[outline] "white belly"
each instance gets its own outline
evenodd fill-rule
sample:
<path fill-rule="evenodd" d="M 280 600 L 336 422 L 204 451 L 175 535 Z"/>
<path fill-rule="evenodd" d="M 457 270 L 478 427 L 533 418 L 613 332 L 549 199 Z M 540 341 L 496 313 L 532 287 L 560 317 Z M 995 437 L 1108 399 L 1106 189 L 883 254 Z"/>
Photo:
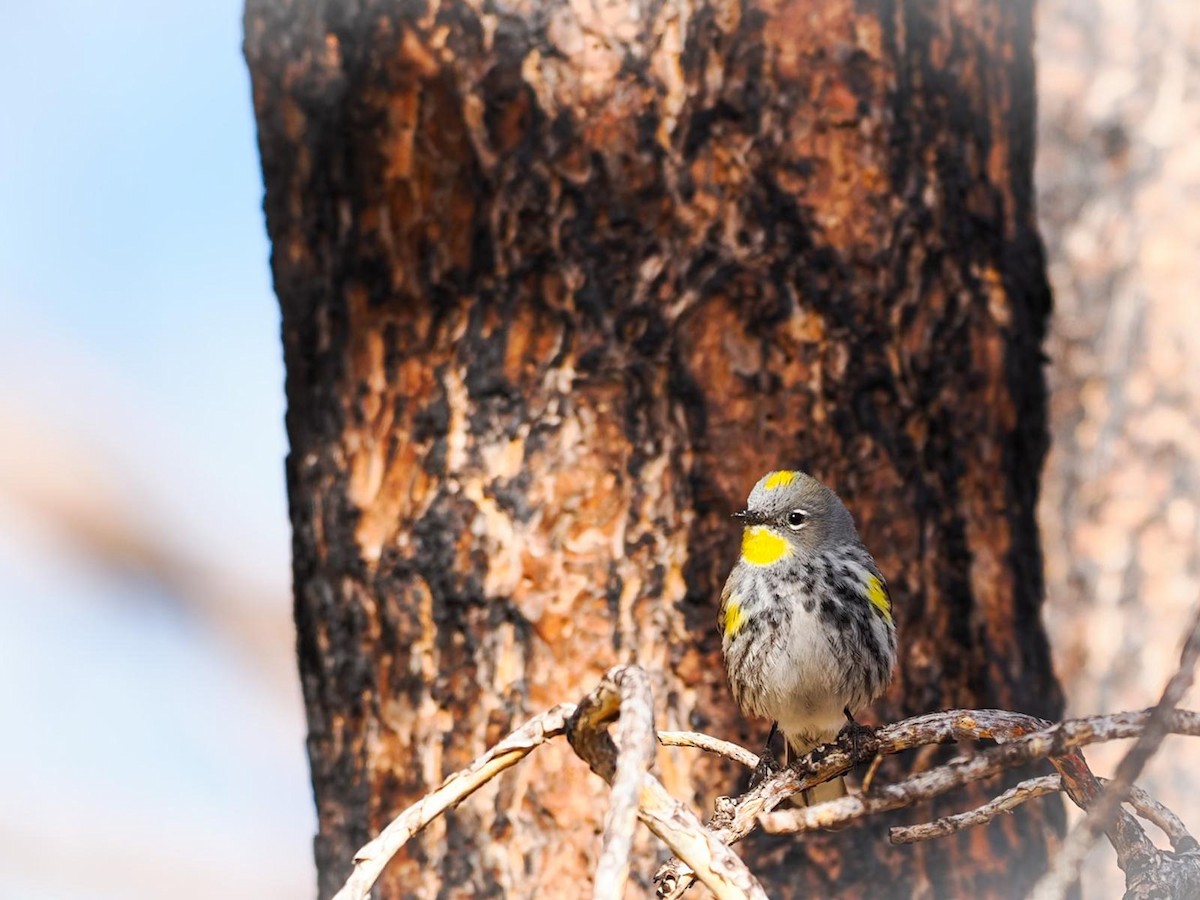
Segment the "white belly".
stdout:
<path fill-rule="evenodd" d="M 763 690 L 756 699 L 759 713 L 778 722 L 779 728 L 794 746 L 801 747 L 824 742 L 833 738 L 845 722 L 843 710 L 849 701 L 842 684 L 842 669 L 846 662 L 838 659 L 826 638 L 816 612 L 807 612 L 798 603 L 792 614 L 787 640 L 764 657 L 762 684 L 775 686 L 774 690 Z"/>

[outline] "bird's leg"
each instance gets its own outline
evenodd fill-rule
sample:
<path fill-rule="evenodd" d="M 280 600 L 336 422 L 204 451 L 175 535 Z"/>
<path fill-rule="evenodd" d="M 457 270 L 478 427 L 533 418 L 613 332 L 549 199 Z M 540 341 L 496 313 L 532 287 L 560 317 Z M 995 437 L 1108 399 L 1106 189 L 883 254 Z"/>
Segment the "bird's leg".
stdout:
<path fill-rule="evenodd" d="M 855 721 L 847 705 L 843 711 L 847 721 L 838 735 L 838 743 L 849 753 L 856 764 L 864 761 L 870 754 L 865 753 L 866 748 L 874 738 L 877 730 L 875 727 L 860 724 Z"/>
<path fill-rule="evenodd" d="M 772 745 L 778 731 L 778 722 L 773 722 L 758 763 L 751 776 L 749 784 L 751 790 L 780 769 L 780 764 L 775 755 Z"/>

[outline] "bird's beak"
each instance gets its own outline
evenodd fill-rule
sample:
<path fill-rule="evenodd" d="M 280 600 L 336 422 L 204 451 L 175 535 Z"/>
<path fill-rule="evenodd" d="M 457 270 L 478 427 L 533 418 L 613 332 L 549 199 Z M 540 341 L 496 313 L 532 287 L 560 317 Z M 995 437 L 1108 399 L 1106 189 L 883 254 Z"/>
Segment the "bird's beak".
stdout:
<path fill-rule="evenodd" d="M 733 518 L 740 520 L 745 527 L 758 526 L 764 525 L 770 523 L 770 516 L 766 515 L 762 512 L 746 509 L 733 514 Z"/>

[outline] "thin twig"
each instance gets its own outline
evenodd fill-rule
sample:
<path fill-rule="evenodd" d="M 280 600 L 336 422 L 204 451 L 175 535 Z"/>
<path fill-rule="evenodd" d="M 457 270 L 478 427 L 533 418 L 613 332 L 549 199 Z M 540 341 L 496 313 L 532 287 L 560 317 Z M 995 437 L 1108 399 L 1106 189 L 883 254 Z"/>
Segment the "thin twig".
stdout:
<path fill-rule="evenodd" d="M 535 717 L 404 812 L 356 854 L 354 871 L 334 900 L 363 900 L 395 852 L 431 821 L 554 736 L 566 734 L 577 754 L 614 787 L 594 889 L 605 900 L 622 896 L 628 873 L 635 815 L 677 855 L 655 874 L 660 897 L 677 897 L 696 880 L 704 882 L 720 900 L 766 900 L 761 886 L 730 846 L 760 825 L 773 832 L 801 832 L 840 825 L 867 815 L 917 803 L 957 787 L 1047 757 L 1059 774 L 1026 782 L 979 809 L 913 828 L 893 830 L 903 842 L 926 839 L 987 821 L 1029 798 L 1061 788 L 1085 808 L 1110 794 L 1091 773 L 1077 748 L 1091 743 L 1143 735 L 1152 723 L 1161 731 L 1200 736 L 1200 713 L 1174 709 L 1189 680 L 1180 674 L 1173 678 L 1159 705 L 1151 710 L 1072 720 L 1055 725 L 1027 715 L 996 710 L 960 710 L 921 716 L 881 728 L 863 742 L 840 741 L 813 751 L 734 801 L 723 797 L 708 828 L 649 772 L 654 750 L 653 706 L 648 677 L 638 666 L 620 666 L 611 670 L 579 705 L 562 703 Z M 1129 880 L 1127 897 L 1146 897 L 1165 886 L 1181 896 L 1200 891 L 1200 848 L 1175 815 L 1136 788 L 1127 788 L 1129 804 L 1168 835 L 1177 854 L 1161 854 L 1124 810 L 1107 828 Z M 807 808 L 771 812 L 786 798 L 842 774 L 859 762 L 920 746 L 983 739 L 997 740 L 997 746 L 879 789 L 871 796 L 853 796 Z M 758 759 L 748 750 L 702 734 L 663 731 L 658 738 L 666 746 L 693 746 L 753 767 Z M 1192 665 L 1200 654 L 1200 618 L 1184 649 L 1181 670 Z M 607 728 L 616 721 L 615 740 Z"/>
<path fill-rule="evenodd" d="M 915 775 L 906 780 L 879 788 L 873 797 L 850 796 L 816 806 L 768 812 L 759 815 L 760 824 L 771 833 L 798 833 L 838 826 L 864 816 L 908 806 L 940 795 L 954 788 L 989 777 L 1048 756 L 1070 746 L 1079 746 L 1101 741 L 1132 737 L 1140 734 L 1151 713 L 1147 712 L 1107 717 L 1096 717 L 1066 722 L 973 755 L 960 757 L 932 770 Z M 1167 719 L 1168 728 L 1200 736 L 1200 714 L 1187 712 L 1179 718 Z"/>
<path fill-rule="evenodd" d="M 883 754 L 876 754 L 862 780 L 861 788 L 862 794 L 869 794 L 871 787 L 878 772 L 885 758 Z"/>
<path fill-rule="evenodd" d="M 644 670 L 634 666 L 621 666 L 610 670 L 595 689 L 582 700 L 568 724 L 568 739 L 579 754 L 581 744 L 606 742 L 613 747 L 615 762 L 600 751 L 591 767 L 611 783 L 611 797 L 602 840 L 602 848 L 593 880 L 593 897 L 597 900 L 619 900 L 624 896 L 643 780 L 654 758 L 653 701 L 649 679 Z M 616 738 L 610 738 L 604 727 L 617 719 Z"/>
<path fill-rule="evenodd" d="M 1088 809 L 1087 815 L 1068 835 L 1061 849 L 1031 895 L 1034 900 L 1062 900 L 1078 878 L 1083 859 L 1099 834 L 1106 830 L 1117 814 L 1132 785 L 1170 730 L 1168 719 L 1193 682 L 1196 664 L 1200 656 L 1200 604 L 1194 614 L 1190 631 L 1182 649 L 1179 667 L 1167 684 L 1158 703 L 1151 711 L 1142 731 L 1119 764 L 1114 775 L 1098 799 Z"/>
<path fill-rule="evenodd" d="M 1194 852 L 1200 848 L 1200 843 L 1190 834 L 1182 821 L 1174 812 L 1158 801 L 1149 796 L 1142 788 L 1135 785 L 1131 789 L 1127 801 L 1141 817 L 1157 826 L 1166 836 L 1170 842 L 1174 851 L 1178 853 Z"/>
<path fill-rule="evenodd" d="M 715 816 L 710 826 L 721 843 L 740 841 L 765 818 L 773 831 L 799 832 L 840 825 L 862 817 L 931 798 L 948 790 L 1051 755 L 1056 762 L 1072 749 L 1092 743 L 1138 736 L 1149 718 L 1150 711 L 1123 713 L 1072 720 L 1051 726 L 1033 717 L 997 710 L 957 710 L 918 717 L 883 727 L 861 747 L 865 754 L 892 754 L 918 746 L 966 740 L 1001 739 L 1024 731 L 1039 723 L 1043 728 L 971 756 L 960 758 L 899 783 L 874 788 L 871 798 L 852 796 L 811 807 L 771 813 L 785 798 L 848 771 L 855 763 L 849 752 L 837 745 L 825 745 L 778 773 L 741 797 L 725 815 Z M 655 875 L 659 897 L 678 898 L 695 879 L 680 860 L 670 860 Z M 1200 714 L 1174 709 L 1165 720 L 1170 731 L 1200 736 Z M 1065 782 L 1068 774 L 1060 770 Z"/>
<path fill-rule="evenodd" d="M 974 782 L 995 776 L 1011 768 L 1049 755 L 1053 750 L 1051 742 L 1040 740 L 1044 733 L 1037 733 L 1019 742 L 1000 746 L 974 755 L 960 757 L 943 766 L 912 776 L 906 780 L 877 788 L 872 796 L 852 795 L 816 806 L 763 812 L 758 817 L 759 824 L 769 833 L 802 833 L 841 826 L 856 819 L 913 805 Z"/>
<path fill-rule="evenodd" d="M 688 731 L 659 731 L 657 735 L 659 743 L 664 746 L 691 747 L 715 754 L 731 760 L 751 769 L 757 768 L 759 757 L 751 751 L 736 744 L 701 733 Z"/>
<path fill-rule="evenodd" d="M 663 840 L 677 857 L 686 861 L 702 883 L 720 900 L 767 900 L 767 894 L 745 864 L 729 846 L 719 841 L 687 807 L 669 795 L 661 783 L 648 773 L 644 778 L 640 815 L 651 830 Z"/>
<path fill-rule="evenodd" d="M 1011 788 L 982 806 L 962 813 L 942 817 L 934 821 L 911 826 L 893 827 L 889 829 L 889 841 L 894 844 L 909 844 L 941 837 L 972 827 L 988 823 L 998 816 L 1011 811 L 1027 801 L 1045 795 L 1060 792 L 1062 788 L 1061 776 L 1054 774 L 1026 780 Z"/>
<path fill-rule="evenodd" d="M 1063 783 L 1060 775 L 1055 774 L 1032 779 L 1023 782 L 979 808 L 918 825 L 889 828 L 889 840 L 894 844 L 905 844 L 937 838 L 974 826 L 988 823 L 1002 813 L 1006 813 L 1028 800 L 1063 790 Z M 1166 835 L 1176 853 L 1189 852 L 1200 847 L 1176 814 L 1135 785 L 1126 801 L 1141 817 L 1155 825 Z"/>
<path fill-rule="evenodd" d="M 504 770 L 514 765 L 543 743 L 564 733 L 567 719 L 576 711 L 575 703 L 561 703 L 536 716 L 514 731 L 466 768 L 449 776 L 439 788 L 409 807 L 388 825 L 380 835 L 365 845 L 355 854 L 353 871 L 342 889 L 335 895 L 334 900 L 364 900 L 387 864 L 408 841 L 435 818 L 454 806 Z"/>
<path fill-rule="evenodd" d="M 728 845 L 718 840 L 687 807 L 669 795 L 660 782 L 650 772 L 642 772 L 638 799 L 638 816 L 695 874 L 721 900 L 766 900 L 766 894 L 744 863 Z M 575 715 L 568 724 L 566 734 L 574 750 L 600 776 L 611 783 L 618 772 L 618 750 L 604 727 L 619 716 L 624 719 L 626 702 L 639 703 L 639 689 L 631 683 L 646 676 L 638 667 L 618 666 L 608 672 L 597 687 L 581 702 Z"/>

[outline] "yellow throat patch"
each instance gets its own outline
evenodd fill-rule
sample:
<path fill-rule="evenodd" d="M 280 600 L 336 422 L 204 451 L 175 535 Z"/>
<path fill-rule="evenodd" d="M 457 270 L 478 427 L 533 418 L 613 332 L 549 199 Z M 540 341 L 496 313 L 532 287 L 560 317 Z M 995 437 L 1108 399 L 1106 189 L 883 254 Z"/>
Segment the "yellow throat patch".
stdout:
<path fill-rule="evenodd" d="M 868 578 L 867 587 L 867 594 L 869 602 L 881 612 L 884 618 L 890 625 L 893 621 L 890 598 L 886 588 L 878 577 L 873 575 Z"/>
<path fill-rule="evenodd" d="M 753 565 L 764 566 L 772 564 L 784 557 L 789 551 L 787 540 L 763 526 L 752 526 L 744 529 L 741 550 L 741 555 L 743 560 Z"/>

